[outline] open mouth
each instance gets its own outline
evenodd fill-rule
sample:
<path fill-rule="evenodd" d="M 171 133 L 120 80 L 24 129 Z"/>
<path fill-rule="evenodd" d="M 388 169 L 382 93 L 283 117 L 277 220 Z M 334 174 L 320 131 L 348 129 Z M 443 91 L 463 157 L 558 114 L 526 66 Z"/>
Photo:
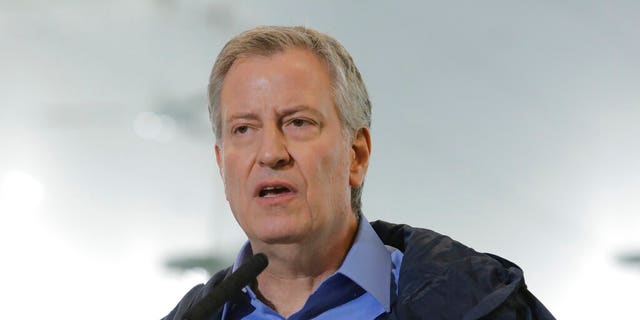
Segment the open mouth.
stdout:
<path fill-rule="evenodd" d="M 263 188 L 259 190 L 258 196 L 263 198 L 274 197 L 281 195 L 281 194 L 290 193 L 291 191 L 292 190 L 285 186 L 268 186 Z"/>

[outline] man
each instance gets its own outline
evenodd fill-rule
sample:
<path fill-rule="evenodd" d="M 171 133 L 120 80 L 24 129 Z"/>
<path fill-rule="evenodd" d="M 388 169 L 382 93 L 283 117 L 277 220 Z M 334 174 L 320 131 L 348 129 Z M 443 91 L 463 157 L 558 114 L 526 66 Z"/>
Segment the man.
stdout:
<path fill-rule="evenodd" d="M 270 264 L 256 281 L 211 314 L 207 319 L 551 319 L 551 314 L 527 291 L 520 268 L 502 258 L 477 252 L 432 231 L 378 221 L 370 225 L 361 211 L 361 192 L 371 152 L 370 125 L 371 107 L 363 81 L 350 55 L 335 39 L 313 30 L 301 27 L 258 27 L 238 35 L 223 48 L 214 65 L 209 83 L 210 115 L 216 138 L 215 152 L 227 199 L 234 215 L 249 240 L 241 250 L 233 267 L 218 273 L 206 284 L 194 287 L 165 319 L 182 319 L 185 312 L 200 301 L 234 270 L 255 253 L 265 253 Z"/>

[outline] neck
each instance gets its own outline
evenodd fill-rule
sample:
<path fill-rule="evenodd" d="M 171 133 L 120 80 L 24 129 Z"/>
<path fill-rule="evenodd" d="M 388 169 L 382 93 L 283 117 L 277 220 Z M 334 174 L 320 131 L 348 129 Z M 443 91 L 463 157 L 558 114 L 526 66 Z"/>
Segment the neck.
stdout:
<path fill-rule="evenodd" d="M 264 252 L 269 258 L 269 265 L 265 271 L 258 276 L 257 294 L 261 300 L 283 316 L 288 317 L 303 307 L 308 298 L 322 281 L 334 273 L 341 265 L 354 240 L 358 226 L 358 222 L 354 217 L 345 222 L 345 226 L 340 234 L 335 234 L 323 241 L 310 241 L 303 243 L 271 244 L 257 243 L 251 242 L 254 252 Z"/>

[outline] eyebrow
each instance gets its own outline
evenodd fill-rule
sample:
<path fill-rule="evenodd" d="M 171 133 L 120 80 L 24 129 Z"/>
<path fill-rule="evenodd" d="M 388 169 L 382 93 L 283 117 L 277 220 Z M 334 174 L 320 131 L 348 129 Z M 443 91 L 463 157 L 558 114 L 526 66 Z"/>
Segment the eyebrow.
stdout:
<path fill-rule="evenodd" d="M 319 117 L 324 118 L 322 114 L 318 111 L 306 105 L 296 105 L 296 106 L 289 108 L 285 108 L 282 110 L 278 110 L 277 113 L 278 118 L 284 117 L 287 116 L 298 113 L 299 112 L 304 112 L 302 111 L 310 112 Z"/>
<path fill-rule="evenodd" d="M 259 118 L 257 114 L 253 112 L 246 112 L 242 113 L 236 113 L 232 115 L 227 119 L 226 120 L 230 122 L 235 120 L 238 119 L 258 120 Z"/>

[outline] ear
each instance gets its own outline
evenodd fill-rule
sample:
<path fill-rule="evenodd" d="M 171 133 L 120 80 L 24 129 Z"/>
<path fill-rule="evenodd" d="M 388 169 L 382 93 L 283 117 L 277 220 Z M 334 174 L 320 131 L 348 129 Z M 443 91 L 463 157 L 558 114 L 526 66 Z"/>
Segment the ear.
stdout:
<path fill-rule="evenodd" d="M 350 173 L 349 182 L 351 187 L 353 188 L 361 186 L 364 180 L 367 171 L 371 150 L 371 142 L 370 133 L 368 128 L 361 128 L 355 135 L 351 147 L 351 154 Z"/>
<path fill-rule="evenodd" d="M 216 160 L 219 170 L 219 173 L 224 183 L 223 165 L 222 158 L 222 148 L 216 142 L 215 146 L 215 150 Z"/>

